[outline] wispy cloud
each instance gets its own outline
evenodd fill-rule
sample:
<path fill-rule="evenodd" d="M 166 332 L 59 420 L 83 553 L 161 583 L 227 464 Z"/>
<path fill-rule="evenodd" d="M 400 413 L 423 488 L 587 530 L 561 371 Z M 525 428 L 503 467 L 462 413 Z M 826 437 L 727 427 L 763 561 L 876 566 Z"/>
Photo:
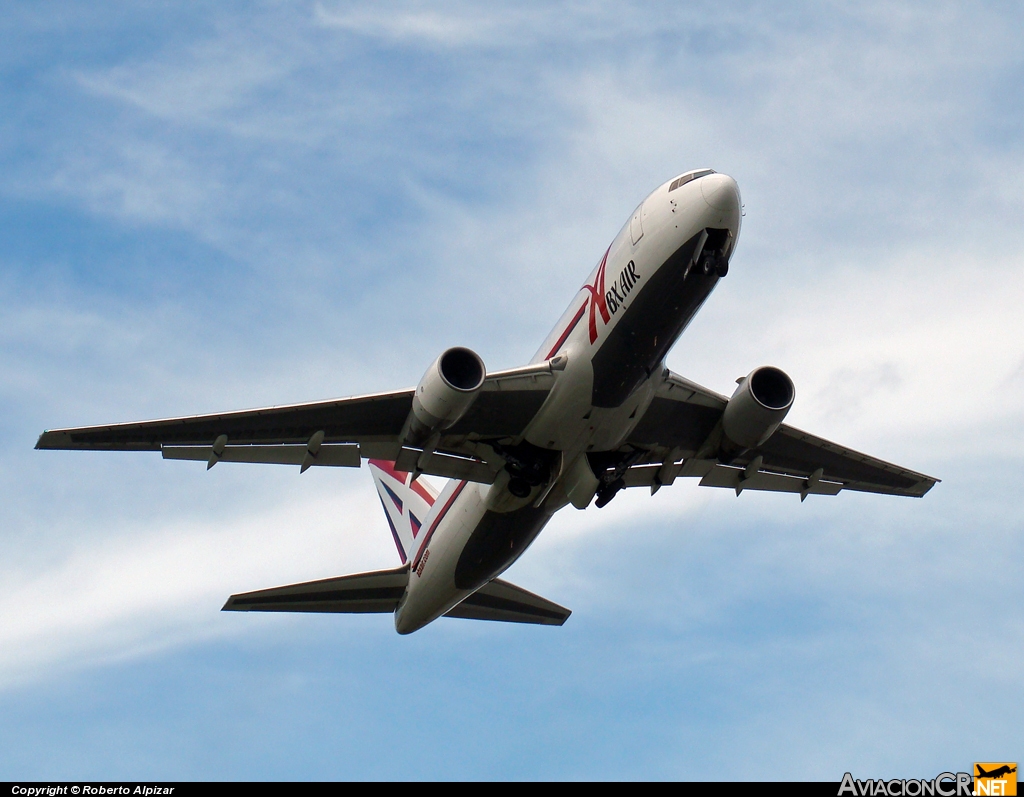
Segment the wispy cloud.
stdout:
<path fill-rule="evenodd" d="M 50 551 L 51 560 L 43 564 L 27 551 L 9 547 L 0 576 L 0 690 L 71 668 L 130 658 L 180 644 L 243 633 L 249 622 L 245 615 L 217 613 L 229 593 L 396 565 L 398 557 L 390 547 L 387 529 L 370 489 L 357 489 L 352 479 L 344 492 L 299 489 L 302 498 L 241 516 L 231 512 L 204 521 L 198 518 L 152 527 L 122 517 L 115 528 L 97 529 L 90 517 L 81 517 L 73 534 L 82 540 L 66 552 Z M 79 507 L 88 511 L 78 500 L 69 501 L 68 510 Z M 62 521 L 70 533 L 71 517 Z"/>
<path fill-rule="evenodd" d="M 793 423 L 945 479 L 923 502 L 853 496 L 805 503 L 684 487 L 622 496 L 605 510 L 562 514 L 515 569 L 514 578 L 576 608 L 578 663 L 544 647 L 544 671 L 584 668 L 586 687 L 556 683 L 551 693 L 624 688 L 589 658 L 654 687 L 678 680 L 677 660 L 697 682 L 746 696 L 786 744 L 893 761 L 868 729 L 883 721 L 906 730 L 915 712 L 891 707 L 894 694 L 923 695 L 914 673 L 932 672 L 929 689 L 1014 679 L 1008 657 L 1023 644 L 1006 603 L 976 583 L 960 606 L 961 567 L 982 580 L 986 561 L 1019 553 L 1019 510 L 1011 499 L 1019 476 L 1021 321 L 1020 145 L 992 125 L 1021 89 L 1005 79 L 1019 61 L 1011 13 L 950 3 L 923 10 L 910 6 L 802 7 L 771 14 L 749 4 L 501 6 L 393 4 L 373 8 L 329 3 L 219 11 L 194 30 L 145 30 L 151 44 L 104 49 L 87 36 L 80 50 L 63 46 L 89 15 L 33 28 L 55 55 L 34 67 L 31 86 L 5 94 L 2 126 L 0 336 L 3 530 L 8 547 L 0 574 L 0 681 L 55 680 L 72 668 L 208 643 L 249 621 L 216 613 L 227 592 L 392 564 L 366 473 L 335 479 L 283 470 L 217 469 L 203 480 L 178 462 L 31 452 L 42 427 L 222 409 L 406 386 L 446 344 L 472 344 L 494 368 L 526 359 L 632 209 L 654 185 L 686 168 L 708 165 L 738 177 L 748 209 L 735 266 L 670 357 L 670 366 L 719 390 L 762 362 L 787 368 L 798 382 Z M 782 751 L 737 718 L 730 726 L 680 725 L 677 744 L 660 741 L 666 775 L 699 771 L 678 746 L 726 757 L 725 738 L 741 738 L 766 766 Z M 1007 648 L 961 671 L 941 664 L 949 649 L 975 642 L 970 613 L 1007 629 Z M 494 641 L 510 630 L 453 624 L 407 643 L 429 654 L 471 638 Z M 816 710 L 857 719 L 848 741 L 830 736 L 814 720 Z M 691 717 L 720 705 L 667 689 L 674 713 Z M 827 652 L 833 644 L 850 657 L 843 680 L 813 675 L 844 663 Z M 907 659 L 871 652 L 900 642 Z M 628 646 L 629 657 L 602 647 L 604 637 Z M 870 668 L 897 674 L 873 686 Z M 958 742 L 915 737 L 946 751 Z M 749 656 L 775 681 L 741 663 Z"/>
<path fill-rule="evenodd" d="M 363 35 L 384 38 L 397 43 L 416 41 L 449 46 L 492 44 L 500 37 L 511 32 L 517 26 L 509 14 L 492 9 L 464 7 L 453 11 L 428 8 L 418 4 L 403 9 L 377 8 L 328 7 L 318 3 L 315 7 L 315 19 L 321 25 Z"/>

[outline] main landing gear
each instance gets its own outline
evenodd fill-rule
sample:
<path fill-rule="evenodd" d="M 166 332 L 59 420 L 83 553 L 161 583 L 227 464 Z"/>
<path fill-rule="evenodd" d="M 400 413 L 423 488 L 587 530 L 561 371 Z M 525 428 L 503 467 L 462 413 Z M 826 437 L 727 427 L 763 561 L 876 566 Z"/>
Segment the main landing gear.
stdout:
<path fill-rule="evenodd" d="M 630 467 L 640 461 L 648 452 L 642 449 L 636 449 L 629 453 L 611 452 L 592 453 L 587 455 L 592 472 L 598 476 L 600 483 L 596 493 L 596 500 L 595 505 L 599 508 L 603 508 L 626 486 L 624 476 Z"/>
<path fill-rule="evenodd" d="M 597 508 L 602 508 L 610 502 L 616 495 L 621 490 L 625 488 L 625 483 L 624 479 L 620 477 L 608 483 L 603 482 L 597 491 L 595 504 Z"/>
<path fill-rule="evenodd" d="M 511 475 L 507 486 L 510 493 L 517 498 L 527 498 L 533 488 L 543 484 L 549 479 L 555 453 L 524 442 L 516 446 L 503 446 L 491 444 L 495 451 L 506 460 L 505 468 Z"/>

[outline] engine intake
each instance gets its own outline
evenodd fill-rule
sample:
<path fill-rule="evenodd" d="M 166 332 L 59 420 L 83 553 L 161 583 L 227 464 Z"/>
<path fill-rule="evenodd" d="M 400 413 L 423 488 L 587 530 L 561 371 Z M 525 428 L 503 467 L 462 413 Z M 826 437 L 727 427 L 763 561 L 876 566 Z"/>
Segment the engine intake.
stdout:
<path fill-rule="evenodd" d="M 780 369 L 766 366 L 754 370 L 742 380 L 725 408 L 723 416 L 723 431 L 727 440 L 744 449 L 757 447 L 766 442 L 781 424 L 792 405 L 795 397 L 795 387 L 789 376 Z"/>
<path fill-rule="evenodd" d="M 462 347 L 454 347 L 443 352 L 427 370 L 417 386 L 413 399 L 409 425 L 408 442 L 418 442 L 433 432 L 451 427 L 464 415 L 472 404 L 484 382 L 486 371 L 482 359 L 472 350 Z"/>

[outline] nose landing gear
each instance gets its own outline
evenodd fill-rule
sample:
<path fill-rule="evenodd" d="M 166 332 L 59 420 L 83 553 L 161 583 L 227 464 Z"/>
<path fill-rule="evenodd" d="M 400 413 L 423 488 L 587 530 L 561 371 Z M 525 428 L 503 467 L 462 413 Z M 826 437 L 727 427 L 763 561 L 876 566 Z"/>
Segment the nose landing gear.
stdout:
<path fill-rule="evenodd" d="M 710 276 L 713 272 L 720 278 L 724 277 L 728 274 L 729 266 L 728 259 L 723 255 L 713 252 L 709 252 L 701 256 L 700 269 L 705 276 Z"/>
<path fill-rule="evenodd" d="M 728 229 L 720 229 L 708 228 L 706 231 L 707 235 L 702 244 L 697 247 L 700 252 L 700 258 L 697 264 L 700 273 L 709 277 L 714 273 L 720 278 L 727 276 L 729 266 L 727 254 L 731 249 L 730 242 L 732 235 Z"/>

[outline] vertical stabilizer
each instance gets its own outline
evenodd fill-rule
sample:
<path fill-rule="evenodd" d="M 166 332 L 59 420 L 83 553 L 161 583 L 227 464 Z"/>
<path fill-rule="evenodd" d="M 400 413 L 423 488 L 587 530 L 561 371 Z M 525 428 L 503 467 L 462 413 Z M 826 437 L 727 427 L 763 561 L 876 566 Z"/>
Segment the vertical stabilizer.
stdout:
<path fill-rule="evenodd" d="M 438 494 L 437 490 L 422 478 L 413 479 L 411 473 L 395 470 L 394 462 L 370 459 L 369 466 L 398 550 L 402 563 L 405 564 L 416 549 L 429 512 Z"/>

